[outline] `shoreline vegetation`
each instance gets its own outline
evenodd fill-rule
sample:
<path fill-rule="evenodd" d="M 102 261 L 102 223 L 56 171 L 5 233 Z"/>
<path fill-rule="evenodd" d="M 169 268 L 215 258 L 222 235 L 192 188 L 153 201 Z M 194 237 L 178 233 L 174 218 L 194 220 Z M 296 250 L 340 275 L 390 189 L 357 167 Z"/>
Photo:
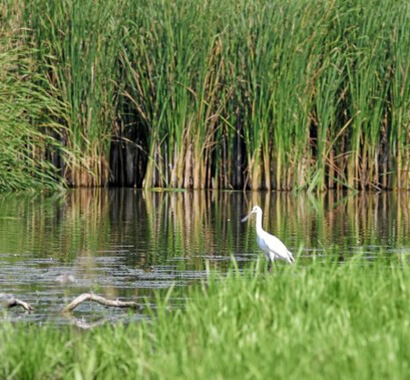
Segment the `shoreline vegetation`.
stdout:
<path fill-rule="evenodd" d="M 116 1 L 70 0 L 66 1 L 26 0 L 5 0 L 0 6 L 0 191 L 68 186 L 129 186 L 149 188 L 306 190 L 347 189 L 410 189 L 410 77 L 410 4 L 400 1 L 374 0 L 322 1 L 292 0 L 284 2 L 193 0 Z"/>
<path fill-rule="evenodd" d="M 2 323 L 0 327 L 0 377 L 11 379 L 83 379 L 100 378 L 195 379 L 224 378 L 334 379 L 407 378 L 410 359 L 409 313 L 410 275 L 407 255 L 380 255 L 377 259 L 370 260 L 359 254 L 340 264 L 333 255 L 318 258 L 314 255 L 308 258 L 300 256 L 294 266 L 276 265 L 274 274 L 266 274 L 261 260 L 243 272 L 234 267 L 224 275 L 211 271 L 208 280 L 183 290 L 175 288 L 171 292 L 158 292 L 156 309 L 148 308 L 146 316 L 140 323 L 126 324 L 107 324 L 85 331 L 72 326 L 44 326 L 40 328 L 35 324 L 20 324 Z M 168 301 L 180 291 L 187 292 L 183 307 L 173 308 Z"/>

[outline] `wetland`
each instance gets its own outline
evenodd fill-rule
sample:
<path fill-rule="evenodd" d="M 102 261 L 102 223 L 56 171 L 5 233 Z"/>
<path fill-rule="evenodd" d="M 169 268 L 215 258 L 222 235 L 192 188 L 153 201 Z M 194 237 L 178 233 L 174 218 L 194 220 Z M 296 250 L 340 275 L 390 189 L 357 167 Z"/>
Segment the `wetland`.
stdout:
<path fill-rule="evenodd" d="M 367 265 L 380 257 L 397 264 L 410 250 L 409 200 L 407 193 L 384 192 L 380 193 L 356 193 L 330 192 L 320 195 L 301 193 L 204 191 L 159 192 L 128 189 L 75 189 L 62 194 L 46 195 L 9 195 L 0 197 L 0 289 L 30 303 L 37 310 L 33 313 L 24 313 L 20 310 L 11 310 L 1 318 L 13 321 L 66 324 L 73 321 L 60 313 L 61 308 L 79 294 L 91 291 L 108 298 L 128 299 L 155 307 L 156 293 L 164 293 L 172 287 L 181 288 L 171 300 L 173 307 L 179 308 L 185 301 L 185 288 L 207 279 L 209 268 L 225 274 L 235 261 L 244 276 L 251 276 L 255 262 L 264 256 L 256 244 L 254 222 L 240 223 L 241 218 L 256 203 L 264 209 L 264 228 L 285 242 L 302 266 L 309 266 L 313 260 L 333 259 L 341 263 L 355 256 L 362 257 L 356 265 Z M 147 317 L 142 313 L 129 313 L 124 309 L 107 308 L 94 304 L 83 304 L 76 311 L 76 317 L 88 320 L 103 319 L 111 322 L 137 320 Z"/>

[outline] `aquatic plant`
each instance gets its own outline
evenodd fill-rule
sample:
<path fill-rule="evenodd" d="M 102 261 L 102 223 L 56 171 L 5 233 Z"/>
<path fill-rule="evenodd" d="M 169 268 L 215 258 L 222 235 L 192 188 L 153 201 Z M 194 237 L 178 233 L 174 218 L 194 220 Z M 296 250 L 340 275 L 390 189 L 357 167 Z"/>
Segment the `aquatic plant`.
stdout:
<path fill-rule="evenodd" d="M 65 154 L 68 158 L 71 154 L 55 137 L 63 133 L 65 128 L 56 120 L 55 116 L 62 117 L 65 111 L 64 105 L 54 99 L 55 91 L 44 78 L 37 71 L 37 63 L 34 58 L 35 50 L 27 45 L 27 41 L 21 36 L 20 32 L 12 22 L 14 16 L 9 15 L 13 11 L 3 3 L 0 7 L 0 59 L 0 191 L 4 191 L 28 189 L 58 189 L 62 176 L 55 164 L 57 155 Z"/>
<path fill-rule="evenodd" d="M 66 167 L 62 176 L 73 186 L 116 185 L 174 188 L 294 189 L 321 190 L 333 188 L 376 189 L 409 188 L 408 164 L 410 81 L 409 77 L 410 5 L 399 1 L 353 0 L 344 2 L 296 0 L 286 2 L 256 1 L 207 1 L 161 0 L 133 2 L 128 0 L 97 2 L 91 0 L 47 1 L 8 0 L 21 10 L 16 19 L 28 42 L 37 48 L 35 71 L 43 77 L 42 86 L 51 86 L 67 108 L 67 114 L 58 119 L 67 129 L 67 134 L 54 137 L 76 154 L 69 157 L 59 153 Z"/>

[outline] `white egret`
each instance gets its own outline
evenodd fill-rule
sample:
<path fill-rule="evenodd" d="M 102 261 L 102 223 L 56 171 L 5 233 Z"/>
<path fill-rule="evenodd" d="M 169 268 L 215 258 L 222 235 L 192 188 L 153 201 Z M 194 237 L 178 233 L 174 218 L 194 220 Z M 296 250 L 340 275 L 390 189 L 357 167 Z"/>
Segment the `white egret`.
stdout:
<path fill-rule="evenodd" d="M 269 263 L 269 270 L 271 273 L 272 269 L 274 260 L 277 259 L 285 260 L 290 264 L 294 262 L 294 259 L 292 254 L 287 248 L 281 240 L 269 233 L 263 230 L 262 225 L 262 209 L 256 205 L 248 215 L 241 220 L 245 223 L 252 214 L 256 214 L 256 226 L 257 242 L 259 246 L 265 253 L 265 255 Z"/>

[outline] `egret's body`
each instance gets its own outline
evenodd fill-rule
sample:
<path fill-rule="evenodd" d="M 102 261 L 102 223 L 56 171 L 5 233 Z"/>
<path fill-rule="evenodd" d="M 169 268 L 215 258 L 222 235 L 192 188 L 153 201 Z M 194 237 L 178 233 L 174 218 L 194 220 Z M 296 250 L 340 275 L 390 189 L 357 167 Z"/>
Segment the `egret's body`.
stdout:
<path fill-rule="evenodd" d="M 272 270 L 272 265 L 275 259 L 279 259 L 284 260 L 291 264 L 295 261 L 292 254 L 283 243 L 276 237 L 263 230 L 262 225 L 262 209 L 258 206 L 254 206 L 250 214 L 241 220 L 244 222 L 253 214 L 256 214 L 256 226 L 257 242 L 259 246 L 265 253 L 265 255 L 269 263 L 269 269 Z"/>

